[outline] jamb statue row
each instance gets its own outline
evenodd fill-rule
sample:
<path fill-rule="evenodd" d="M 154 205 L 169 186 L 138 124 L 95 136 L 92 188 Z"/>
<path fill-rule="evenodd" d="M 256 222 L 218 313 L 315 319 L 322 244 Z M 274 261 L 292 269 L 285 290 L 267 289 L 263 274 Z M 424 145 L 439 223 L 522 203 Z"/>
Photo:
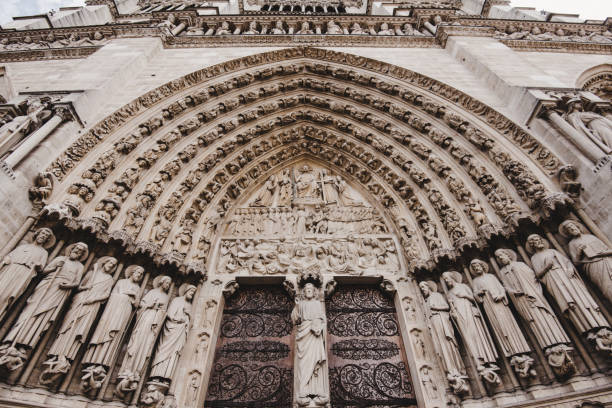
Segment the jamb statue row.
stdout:
<path fill-rule="evenodd" d="M 30 352 L 38 346 L 43 333 L 53 325 L 61 309 L 75 291 L 71 304 L 48 354 L 40 382 L 49 384 L 56 381 L 69 371 L 79 350 L 84 346 L 89 333 L 93 332 L 83 359 L 83 388 L 89 392 L 99 389 L 116 357 L 134 309 L 139 305 L 134 329 L 128 342 L 127 353 L 120 365 L 117 393 L 122 398 L 136 390 L 158 334 L 160 338 L 152 363 L 150 390 L 142 398 L 153 399 L 167 391 L 181 350 L 186 341 L 191 313 L 190 304 L 196 288 L 186 283 L 180 287 L 178 296 L 169 303 L 171 280 L 166 276 L 155 277 L 152 290 L 139 299 L 144 268 L 134 265 L 126 267 L 125 278 L 115 282 L 116 259 L 108 256 L 98 259 L 83 280 L 84 262 L 89 253 L 87 245 L 81 242 L 68 245 L 64 252 L 46 265 L 48 250 L 56 241 L 51 229 L 41 228 L 33 233 L 33 243 L 22 243 L 2 260 L 0 296 L 2 316 L 25 291 L 39 271 L 43 276 L 0 347 L 0 364 L 13 372 L 24 365 Z M 519 376 L 527 378 L 534 375 L 532 352 L 508 306 L 511 301 L 544 352 L 553 371 L 563 379 L 576 370 L 571 354 L 571 342 L 544 294 L 542 284 L 564 317 L 601 352 L 612 352 L 612 332 L 609 324 L 570 260 L 560 251 L 550 248 L 547 240 L 536 234 L 528 236 L 526 246 L 531 255 L 532 269 L 510 249 L 498 249 L 494 254 L 500 266 L 499 277 L 489 272 L 489 265 L 482 260 L 474 259 L 469 268 L 473 278 L 471 287 L 464 283 L 461 273 L 450 271 L 442 275 L 446 298 L 432 281 L 421 282 L 420 287 L 425 297 L 435 343 L 451 387 L 458 395 L 468 390 L 466 371 L 460 356 L 458 343 L 451 321 L 455 324 L 476 364 L 478 373 L 488 383 L 499 383 L 498 367 L 499 355 L 492 339 L 497 338 L 504 357 L 508 358 Z M 601 239 L 586 232 L 582 224 L 568 219 L 559 226 L 559 233 L 568 239 L 568 254 L 609 301 L 612 285 L 612 252 Z M 106 301 L 104 311 L 97 327 L 93 328 L 95 317 Z M 478 303 L 482 306 L 492 328 L 490 333 Z"/>
<path fill-rule="evenodd" d="M 489 264 L 479 259 L 472 260 L 468 268 L 473 278 L 471 286 L 463 282 L 463 277 L 459 272 L 449 271 L 441 274 L 446 297 L 438 291 L 438 284 L 432 281 L 423 281 L 419 285 L 425 298 L 433 337 L 441 363 L 453 392 L 460 394 L 468 392 L 467 375 L 459 351 L 459 346 L 451 320 L 457 328 L 469 355 L 473 357 L 477 372 L 484 381 L 491 384 L 499 383 L 498 364 L 499 355 L 484 319 L 483 309 L 490 323 L 492 333 L 500 346 L 503 356 L 508 359 L 519 377 L 526 378 L 536 375 L 531 350 L 509 306 L 510 300 L 533 334 L 538 346 L 543 350 L 554 373 L 560 378 L 566 378 L 575 372 L 576 368 L 571 356 L 571 341 L 544 295 L 542 284 L 561 311 L 583 337 L 592 341 L 596 349 L 605 353 L 612 353 L 612 329 L 570 259 L 556 249 L 550 249 L 547 240 L 536 234 L 528 236 L 526 246 L 531 256 L 532 268 L 519 260 L 514 250 L 502 248 L 495 251 L 495 257 L 500 266 L 499 277 L 489 272 Z M 569 239 L 569 253 L 575 263 L 582 266 L 589 278 L 609 301 L 612 288 L 612 252 L 599 238 L 585 232 L 581 224 L 567 219 L 559 228 L 560 233 Z"/>
<path fill-rule="evenodd" d="M 56 242 L 53 233 L 49 228 L 40 228 L 33 233 L 34 243 L 22 243 L 3 259 L 0 274 L 0 312 L 3 317 L 40 271 L 43 276 L 28 299 L 17 320 L 0 345 L 0 365 L 13 372 L 24 366 L 29 356 L 39 344 L 44 332 L 52 329 L 61 311 L 74 292 L 69 308 L 47 354 L 40 380 L 43 385 L 53 385 L 69 372 L 80 350 L 86 345 L 82 366 L 81 387 L 90 396 L 100 389 L 117 358 L 132 318 L 136 323 L 127 343 L 127 351 L 120 366 L 116 394 L 121 398 L 125 398 L 138 388 L 148 362 L 151 360 L 150 387 L 157 396 L 161 387 L 167 391 L 182 349 L 186 341 L 191 317 L 191 303 L 197 287 L 187 283 L 181 285 L 175 298 L 170 301 L 171 278 L 162 274 L 153 279 L 153 288 L 140 298 L 142 290 L 140 284 L 145 272 L 141 266 L 131 265 L 125 269 L 125 278 L 117 280 L 117 259 L 111 256 L 100 257 L 84 277 L 84 262 L 89 255 L 88 246 L 81 241 L 67 246 L 63 255 L 58 256 L 45 266 L 49 249 Z M 96 322 L 96 317 L 102 307 L 104 311 Z M 154 398 L 148 393 L 144 393 L 142 398 Z M 159 336 L 155 353 L 153 347 Z M 92 331 L 91 339 L 85 344 Z"/>

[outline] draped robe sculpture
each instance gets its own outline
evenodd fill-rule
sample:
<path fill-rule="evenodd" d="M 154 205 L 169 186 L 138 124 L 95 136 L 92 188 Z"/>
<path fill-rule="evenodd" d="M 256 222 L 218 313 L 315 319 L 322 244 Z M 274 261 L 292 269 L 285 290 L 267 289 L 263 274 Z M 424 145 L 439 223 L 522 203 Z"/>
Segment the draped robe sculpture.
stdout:
<path fill-rule="evenodd" d="M 109 296 L 114 282 L 112 274 L 117 266 L 117 260 L 112 257 L 102 257 L 94 264 L 93 271 L 85 276 L 78 289 L 78 293 L 73 298 L 71 306 L 63 320 L 61 327 L 47 353 L 49 358 L 44 364 L 47 368 L 42 372 L 40 380 L 42 384 L 49 384 L 55 381 L 60 376 L 67 373 L 81 346 L 84 343 L 101 305 Z"/>
<path fill-rule="evenodd" d="M 598 145 L 603 147 L 609 152 L 612 147 L 612 120 L 597 113 L 593 112 L 584 112 L 581 100 L 573 100 L 568 103 L 569 111 L 567 117 L 568 122 L 579 132 L 596 143 Z"/>
<path fill-rule="evenodd" d="M 46 275 L 36 287 L 33 294 L 29 298 L 25 307 L 0 347 L 0 365 L 5 365 L 11 370 L 16 370 L 24 363 L 27 350 L 33 349 L 37 344 L 43 332 L 47 330 L 55 320 L 72 290 L 78 286 L 81 280 L 84 267 L 82 263 L 88 256 L 88 248 L 85 243 L 80 242 L 67 246 L 65 255 L 56 257 L 42 272 Z"/>
<path fill-rule="evenodd" d="M 83 372 L 84 376 L 82 385 L 85 390 L 97 389 L 106 376 L 106 370 L 110 367 L 121 344 L 122 334 L 127 326 L 140 289 L 139 283 L 144 275 L 144 269 L 137 265 L 131 265 L 126 268 L 125 274 L 126 278 L 119 280 L 113 289 L 103 314 L 91 339 L 82 362 L 84 367 Z"/>
<path fill-rule="evenodd" d="M 48 256 L 47 249 L 54 245 L 55 241 L 55 237 L 49 228 L 39 228 L 34 234 L 32 243 L 24 243 L 18 246 L 2 259 L 0 266 L 0 319 L 3 318 L 7 310 L 19 296 L 21 296 L 37 273 L 40 272 L 47 262 Z"/>
<path fill-rule="evenodd" d="M 496 364 L 496 360 L 498 356 L 492 339 L 486 327 L 483 317 L 478 308 L 471 288 L 462 282 L 462 278 L 461 274 L 455 271 L 450 271 L 442 273 L 442 278 L 449 289 L 448 294 L 448 300 L 451 307 L 451 315 L 457 324 L 466 346 L 475 361 L 477 370 L 479 374 L 486 382 L 496 384 L 500 382 L 499 375 L 495 372 L 500 369 Z"/>
<path fill-rule="evenodd" d="M 511 363 L 520 377 L 536 376 L 536 371 L 531 369 L 534 361 L 528 354 L 531 350 L 509 307 L 505 289 L 495 275 L 489 273 L 489 267 L 483 260 L 475 259 L 470 262 L 469 270 L 474 277 L 472 285 L 475 296 L 478 302 L 483 304 L 485 312 L 504 355 L 511 359 Z"/>
<path fill-rule="evenodd" d="M 120 380 L 117 386 L 117 393 L 122 397 L 136 389 L 141 378 L 147 359 L 152 351 L 152 348 L 164 319 L 169 298 L 168 293 L 172 282 L 169 276 L 160 275 L 153 280 L 153 289 L 146 293 L 142 298 L 136 320 L 135 326 L 132 332 L 123 361 L 119 370 L 118 379 Z"/>
<path fill-rule="evenodd" d="M 610 327 L 596 302 L 590 294 L 571 261 L 557 250 L 549 248 L 548 242 L 538 234 L 533 234 L 528 237 L 526 246 L 528 251 L 532 254 L 531 259 L 536 275 L 542 282 L 548 291 L 555 300 L 562 312 L 574 325 L 580 333 L 595 341 L 596 346 L 599 350 L 611 352 L 612 350 L 606 342 L 610 335 Z"/>
<path fill-rule="evenodd" d="M 329 399 L 329 378 L 326 345 L 326 318 L 323 304 L 317 295 L 318 289 L 311 283 L 306 283 L 302 289 L 296 300 L 296 304 L 292 312 L 291 318 L 297 329 L 295 337 L 296 349 L 296 379 L 295 400 L 300 407 L 318 406 L 328 407 Z"/>
<path fill-rule="evenodd" d="M 469 391 L 465 369 L 459 352 L 458 345 L 453 327 L 450 320 L 450 306 L 442 294 L 438 292 L 438 288 L 436 283 L 432 281 L 423 281 L 418 284 L 426 301 L 426 305 L 429 312 L 430 331 L 451 388 L 455 394 L 461 394 Z"/>
<path fill-rule="evenodd" d="M 298 170 L 298 174 L 295 181 L 296 193 L 296 198 L 319 198 L 319 190 L 315 176 L 314 172 L 310 166 L 305 165 Z"/>
<path fill-rule="evenodd" d="M 258 207 L 267 207 L 272 206 L 277 185 L 277 181 L 275 176 L 270 176 L 265 183 L 258 195 L 253 202 L 251 206 Z"/>
<path fill-rule="evenodd" d="M 156 351 L 151 370 L 150 377 L 166 380 L 171 380 L 175 368 L 186 340 L 191 318 L 191 303 L 195 294 L 196 287 L 188 284 L 183 284 L 179 289 L 179 296 L 172 300 L 168 308 L 167 315 Z"/>
<path fill-rule="evenodd" d="M 605 243 L 595 236 L 584 232 L 583 227 L 575 221 L 571 220 L 566 220 L 559 228 L 559 232 L 566 237 L 570 239 L 568 251 L 574 264 L 582 266 L 588 277 L 600 290 L 607 299 L 612 303 L 612 249 L 608 247 Z"/>
<path fill-rule="evenodd" d="M 558 375 L 563 375 L 567 374 L 566 370 L 575 371 L 574 364 L 569 354 L 571 350 L 570 341 L 551 307 L 543 294 L 542 288 L 535 275 L 534 271 L 524 263 L 517 261 L 517 254 L 509 249 L 497 249 L 494 254 L 501 267 L 500 273 L 507 292 L 512 295 L 513 302 L 518 312 L 524 320 L 528 324 L 538 343 L 548 357 L 549 364 Z M 558 371 L 560 367 L 555 353 L 563 353 L 565 357 L 562 366 L 563 372 Z"/>

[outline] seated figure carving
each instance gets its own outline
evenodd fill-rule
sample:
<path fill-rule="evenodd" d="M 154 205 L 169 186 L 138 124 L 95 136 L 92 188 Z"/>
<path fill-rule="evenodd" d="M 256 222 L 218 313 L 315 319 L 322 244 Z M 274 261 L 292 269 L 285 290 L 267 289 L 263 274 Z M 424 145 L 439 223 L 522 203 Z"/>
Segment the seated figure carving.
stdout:
<path fill-rule="evenodd" d="M 221 26 L 216 29 L 215 34 L 216 35 L 227 35 L 231 34 L 230 28 L 228 22 L 225 21 L 221 23 Z"/>
<path fill-rule="evenodd" d="M 310 25 L 309 22 L 303 22 L 301 26 L 300 30 L 297 31 L 297 34 L 301 34 L 299 35 L 306 34 L 314 34 L 313 30 L 310 29 Z"/>
<path fill-rule="evenodd" d="M 343 34 L 343 31 L 341 27 L 333 21 L 329 21 L 327 24 L 327 27 L 326 34 L 330 34 L 332 35 L 339 34 Z"/>
<path fill-rule="evenodd" d="M 249 35 L 253 35 L 260 34 L 259 30 L 257 28 L 257 22 L 253 21 L 252 21 L 249 23 L 248 30 L 245 31 L 244 34 Z"/>

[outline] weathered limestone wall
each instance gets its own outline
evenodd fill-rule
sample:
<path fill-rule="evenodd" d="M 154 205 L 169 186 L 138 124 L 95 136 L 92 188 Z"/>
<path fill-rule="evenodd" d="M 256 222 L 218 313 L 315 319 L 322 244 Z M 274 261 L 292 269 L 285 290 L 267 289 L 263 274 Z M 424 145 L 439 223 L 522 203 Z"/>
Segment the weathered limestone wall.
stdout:
<path fill-rule="evenodd" d="M 159 38 L 115 39 L 86 59 L 5 63 L 6 75 L 14 94 L 34 92 L 75 92 L 74 106 L 85 127 L 93 125 L 120 107 L 155 87 L 204 67 L 247 55 L 276 49 L 271 47 L 251 48 L 244 47 L 185 49 L 164 49 Z M 413 70 L 448 84 L 488 104 L 521 125 L 525 125 L 535 105 L 535 101 L 526 96 L 528 88 L 574 88 L 579 75 L 587 69 L 606 63 L 612 63 L 612 56 L 583 54 L 516 52 L 492 38 L 462 37 L 450 37 L 446 49 L 422 49 L 343 48 L 337 50 L 380 60 Z M 21 223 L 29 210 L 26 191 L 34 175 L 52 161 L 78 134 L 78 124 L 69 124 L 46 140 L 17 170 L 17 179 L 13 181 L 2 174 L 1 193 L 3 230 L 0 234 L 0 244 L 4 243 Z M 534 128 L 536 136 L 549 143 L 549 147 L 565 161 L 577 164 L 585 179 L 581 181 L 589 189 L 584 196 L 596 219 L 607 232 L 612 231 L 612 222 L 608 221 L 605 206 L 599 205 L 610 197 L 609 189 L 598 188 L 610 170 L 602 172 L 604 178 L 589 176 L 590 164 L 575 155 L 571 144 L 558 140 L 549 130 Z"/>

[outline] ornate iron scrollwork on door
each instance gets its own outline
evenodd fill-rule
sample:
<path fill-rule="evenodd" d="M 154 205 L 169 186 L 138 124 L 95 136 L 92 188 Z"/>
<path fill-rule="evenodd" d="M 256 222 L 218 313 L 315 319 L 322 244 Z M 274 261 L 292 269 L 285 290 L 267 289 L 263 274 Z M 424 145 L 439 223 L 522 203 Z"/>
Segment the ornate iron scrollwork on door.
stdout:
<path fill-rule="evenodd" d="M 244 287 L 227 300 L 221 325 L 219 338 L 205 405 L 209 407 L 251 407 L 255 408 L 290 407 L 292 403 L 293 380 L 292 325 L 290 318 L 293 302 L 280 287 Z"/>
<path fill-rule="evenodd" d="M 377 288 L 360 286 L 340 286 L 334 294 L 327 301 L 328 328 L 330 348 L 329 362 L 330 370 L 331 403 L 333 408 L 359 408 L 363 407 L 382 408 L 417 407 L 401 341 L 399 326 L 393 302 L 389 299 Z"/>

